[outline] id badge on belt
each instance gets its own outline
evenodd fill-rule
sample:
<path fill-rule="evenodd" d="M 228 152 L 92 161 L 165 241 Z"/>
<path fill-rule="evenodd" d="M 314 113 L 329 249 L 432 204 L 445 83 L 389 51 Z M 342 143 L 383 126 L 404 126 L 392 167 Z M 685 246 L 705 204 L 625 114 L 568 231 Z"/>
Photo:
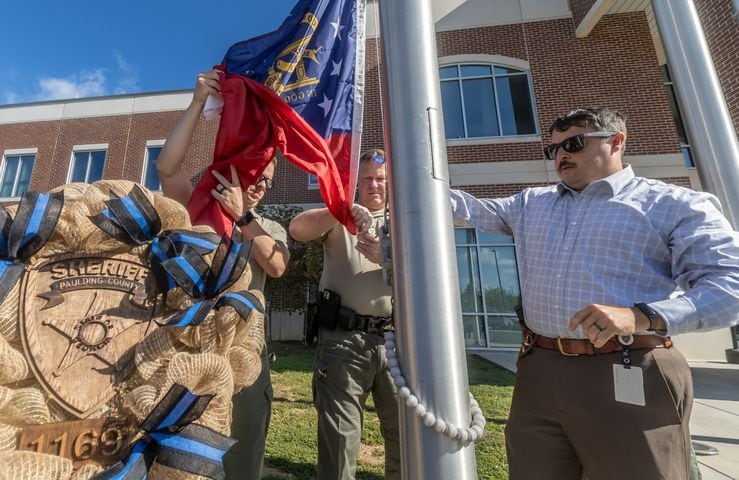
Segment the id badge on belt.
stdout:
<path fill-rule="evenodd" d="M 613 365 L 615 401 L 640 406 L 646 406 L 642 367 L 632 366 L 629 347 L 634 341 L 633 336 L 629 335 L 624 337 L 618 337 L 618 341 L 625 347 L 622 353 L 622 363 Z"/>

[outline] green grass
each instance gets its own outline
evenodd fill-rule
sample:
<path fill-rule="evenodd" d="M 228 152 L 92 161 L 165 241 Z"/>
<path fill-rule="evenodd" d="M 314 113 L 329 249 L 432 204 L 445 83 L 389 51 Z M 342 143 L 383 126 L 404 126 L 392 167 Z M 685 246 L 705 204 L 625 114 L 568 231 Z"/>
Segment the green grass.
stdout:
<path fill-rule="evenodd" d="M 317 459 L 316 414 L 312 404 L 311 382 L 313 361 L 315 349 L 294 344 L 272 342 L 269 349 L 277 354 L 277 361 L 272 364 L 271 372 L 274 391 L 273 411 L 267 441 L 265 461 L 265 479 L 274 480 L 294 479 L 298 480 L 315 478 L 315 467 Z M 514 375 L 475 356 L 468 356 L 468 366 L 470 389 L 482 408 L 488 422 L 483 440 L 476 444 L 478 478 L 482 480 L 508 479 L 503 431 L 510 406 L 514 380 Z M 378 421 L 370 396 L 366 410 L 361 451 L 357 469 L 357 480 L 380 480 L 384 478 L 384 449 Z"/>

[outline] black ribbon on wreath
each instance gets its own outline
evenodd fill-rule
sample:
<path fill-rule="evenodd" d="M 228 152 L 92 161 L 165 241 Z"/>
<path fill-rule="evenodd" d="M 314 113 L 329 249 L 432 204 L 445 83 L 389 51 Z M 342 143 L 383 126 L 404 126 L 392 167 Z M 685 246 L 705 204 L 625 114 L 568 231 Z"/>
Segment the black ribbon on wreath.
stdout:
<path fill-rule="evenodd" d="M 46 194 L 34 192 L 25 192 L 21 199 L 13 219 L 4 207 L 0 207 L 0 302 L 2 302 L 18 281 L 25 269 L 25 262 L 42 248 L 50 238 L 56 227 L 64 202 L 64 196 L 62 192 L 51 194 Z"/>
<path fill-rule="evenodd" d="M 216 480 L 221 480 L 225 478 L 222 459 L 226 452 L 237 442 L 209 428 L 194 423 L 203 413 L 212 399 L 213 395 L 196 395 L 181 385 L 175 384 L 154 408 L 140 426 L 144 433 L 141 439 L 134 444 L 127 458 L 94 476 L 91 480 L 145 480 L 154 462 L 175 469 L 207 477 Z"/>
<path fill-rule="evenodd" d="M 91 218 L 94 223 L 110 236 L 124 243 L 143 244 L 150 242 L 150 263 L 154 271 L 161 291 L 166 292 L 176 285 L 180 287 L 193 298 L 214 298 L 231 286 L 242 274 L 248 263 L 252 242 L 244 242 L 240 230 L 235 228 L 230 238 L 225 236 L 221 237 L 214 233 L 203 233 L 180 230 L 169 230 L 161 233 L 161 220 L 156 210 L 139 185 L 135 185 L 126 197 L 109 199 L 105 202 L 108 208 Z M 216 250 L 213 260 L 210 264 L 202 256 Z"/>

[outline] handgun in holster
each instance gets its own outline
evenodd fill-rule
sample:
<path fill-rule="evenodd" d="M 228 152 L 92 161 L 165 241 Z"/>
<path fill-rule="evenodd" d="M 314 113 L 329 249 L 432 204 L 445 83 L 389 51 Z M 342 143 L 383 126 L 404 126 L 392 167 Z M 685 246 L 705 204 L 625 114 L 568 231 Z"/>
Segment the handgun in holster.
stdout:
<path fill-rule="evenodd" d="M 334 330 L 337 324 L 341 303 L 340 296 L 336 293 L 330 290 L 325 289 L 319 293 L 318 301 L 307 305 L 305 314 L 304 331 L 304 343 L 309 346 L 313 344 L 314 340 L 317 336 L 321 326 L 330 330 Z"/>

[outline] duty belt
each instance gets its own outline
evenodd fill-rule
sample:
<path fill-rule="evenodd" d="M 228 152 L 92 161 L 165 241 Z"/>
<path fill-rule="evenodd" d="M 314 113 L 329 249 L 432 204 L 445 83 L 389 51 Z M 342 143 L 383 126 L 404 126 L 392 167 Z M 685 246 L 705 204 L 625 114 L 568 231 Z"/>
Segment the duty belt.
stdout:
<path fill-rule="evenodd" d="M 365 315 L 362 315 L 355 313 L 348 315 L 340 315 L 338 321 L 338 326 L 343 329 L 352 331 L 357 330 L 369 333 L 381 334 L 387 331 L 393 330 L 392 317 L 381 317 Z"/>

